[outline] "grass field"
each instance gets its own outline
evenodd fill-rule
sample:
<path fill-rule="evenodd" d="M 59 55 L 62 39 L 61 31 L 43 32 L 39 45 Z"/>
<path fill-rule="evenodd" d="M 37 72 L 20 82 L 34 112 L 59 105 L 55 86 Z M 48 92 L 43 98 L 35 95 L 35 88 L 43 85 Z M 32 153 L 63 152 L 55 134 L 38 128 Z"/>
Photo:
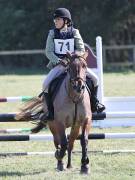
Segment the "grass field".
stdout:
<path fill-rule="evenodd" d="M 77 179 L 80 180 L 84 179 L 99 180 L 131 180 L 135 179 L 135 153 L 125 154 L 111 154 L 107 155 L 103 154 L 89 154 L 90 160 L 91 170 L 91 174 L 87 176 L 82 175 L 81 176 L 79 172 L 80 168 L 80 161 L 81 157 L 80 154 L 73 154 L 73 164 L 74 166 L 72 170 L 67 170 L 63 172 L 57 172 L 55 168 L 56 164 L 55 158 L 51 156 L 31 156 L 0 158 L 0 180 L 15 180 L 28 180 L 52 180 L 56 179 L 73 180 Z M 16 75 L 13 74 L 9 75 L 0 75 L 0 96 L 16 96 L 29 95 L 36 96 L 40 91 L 43 78 L 43 74 L 31 75 Z M 126 72 L 122 73 L 104 73 L 104 84 L 105 96 L 135 96 L 135 72 Z M 0 152 L 14 152 L 37 151 L 53 151 L 54 147 L 52 142 L 0 142 Z M 129 149 L 135 149 L 135 139 L 124 140 L 120 140 L 96 140 L 89 141 L 89 150 Z M 0 103 L 0 113 L 7 112 L 12 112 L 17 111 L 21 104 L 22 103 Z M 126 128 L 93 129 L 92 128 L 92 132 L 134 132 L 135 128 L 131 127 Z M 30 123 L 0 123 L 0 128 L 10 128 L 31 127 L 34 125 Z M 74 150 L 80 150 L 80 143 L 76 141 Z M 66 163 L 66 157 L 65 160 Z"/>

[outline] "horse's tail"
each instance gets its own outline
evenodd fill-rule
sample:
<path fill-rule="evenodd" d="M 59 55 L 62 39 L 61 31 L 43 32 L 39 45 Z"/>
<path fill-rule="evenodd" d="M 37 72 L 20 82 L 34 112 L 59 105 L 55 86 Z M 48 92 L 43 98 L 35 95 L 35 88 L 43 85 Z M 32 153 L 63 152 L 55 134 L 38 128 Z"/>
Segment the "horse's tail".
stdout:
<path fill-rule="evenodd" d="M 25 102 L 23 107 L 21 109 L 20 107 L 20 112 L 17 113 L 15 117 L 15 119 L 19 121 L 20 120 L 29 121 L 33 120 L 32 118 L 34 114 L 36 114 L 42 111 L 43 111 L 43 98 L 41 97 L 34 97 L 36 98 L 31 98 L 33 99 L 26 101 L 28 102 Z"/>

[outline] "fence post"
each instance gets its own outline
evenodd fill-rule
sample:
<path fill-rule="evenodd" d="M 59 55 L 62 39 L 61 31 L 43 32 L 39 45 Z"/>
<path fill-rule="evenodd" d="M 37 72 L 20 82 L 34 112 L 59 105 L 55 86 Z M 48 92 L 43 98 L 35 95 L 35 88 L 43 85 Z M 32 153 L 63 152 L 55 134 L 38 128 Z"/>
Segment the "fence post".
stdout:
<path fill-rule="evenodd" d="M 103 46 L 102 50 L 103 48 L 103 64 L 106 68 L 106 62 L 107 64 L 106 59 L 106 46 Z"/>
<path fill-rule="evenodd" d="M 102 52 L 102 39 L 99 35 L 96 39 L 96 46 L 97 60 L 97 67 L 98 71 L 99 83 L 99 88 L 98 90 L 99 100 L 102 104 L 103 102 L 104 95 L 103 92 L 103 67 Z"/>

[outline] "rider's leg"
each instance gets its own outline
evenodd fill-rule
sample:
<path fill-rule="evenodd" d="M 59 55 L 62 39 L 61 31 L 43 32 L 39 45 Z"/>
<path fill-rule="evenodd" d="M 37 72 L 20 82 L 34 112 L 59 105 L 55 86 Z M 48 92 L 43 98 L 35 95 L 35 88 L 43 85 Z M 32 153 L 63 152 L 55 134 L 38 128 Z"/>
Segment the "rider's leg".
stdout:
<path fill-rule="evenodd" d="M 105 110 L 105 106 L 99 102 L 98 97 L 97 99 L 98 86 L 96 86 L 95 88 L 94 86 L 93 96 L 95 100 L 95 105 L 97 113 L 98 112 L 103 112 Z"/>
<path fill-rule="evenodd" d="M 48 112 L 45 116 L 45 113 L 41 118 L 45 120 L 53 120 L 54 118 L 54 112 L 53 103 L 51 98 L 49 94 L 48 93 L 48 88 L 52 80 L 54 80 L 54 78 L 56 78 L 61 74 L 65 72 L 65 67 L 61 65 L 57 65 L 59 66 L 54 67 L 48 74 L 46 78 L 44 80 L 43 85 L 44 97 L 48 108 Z"/>
<path fill-rule="evenodd" d="M 87 68 L 87 76 L 92 79 L 94 86 L 92 89 L 93 89 L 91 93 L 92 102 L 93 110 L 94 111 L 101 112 L 105 110 L 105 106 L 103 104 L 99 103 L 99 101 L 97 97 L 98 87 L 98 77 L 97 76 L 91 69 Z M 88 84 L 89 87 L 89 82 L 87 82 Z"/>
<path fill-rule="evenodd" d="M 47 77 L 44 78 L 42 87 L 43 91 L 48 92 L 48 88 L 50 83 L 53 79 L 58 77 L 58 76 L 64 72 L 65 72 L 66 67 L 65 69 L 65 67 L 61 65 L 59 65 L 55 66 L 48 74 Z"/>

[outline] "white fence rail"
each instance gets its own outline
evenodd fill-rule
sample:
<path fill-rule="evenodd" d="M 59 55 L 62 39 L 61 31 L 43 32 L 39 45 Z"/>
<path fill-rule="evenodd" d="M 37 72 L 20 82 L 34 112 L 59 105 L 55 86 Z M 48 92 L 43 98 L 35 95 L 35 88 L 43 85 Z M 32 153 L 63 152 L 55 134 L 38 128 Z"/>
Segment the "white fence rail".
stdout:
<path fill-rule="evenodd" d="M 118 65 L 125 65 L 127 66 L 132 65 L 135 70 L 135 45 L 113 45 L 111 46 L 103 46 L 103 59 L 104 65 L 110 64 L 115 65 L 115 64 Z M 108 62 L 107 56 L 107 52 L 111 52 L 113 49 L 113 51 L 116 50 L 120 52 L 121 51 L 125 52 L 123 51 L 126 51 L 128 55 L 129 56 L 124 58 L 126 58 L 126 61 L 124 62 L 122 61 L 123 59 L 121 61 L 112 63 Z M 130 55 L 128 51 L 131 50 Z M 114 51 L 113 54 L 115 54 Z"/>
<path fill-rule="evenodd" d="M 37 49 L 35 50 L 19 50 L 5 51 L 0 51 L 0 55 L 2 56 L 3 55 L 24 55 L 37 54 L 44 54 L 45 52 L 45 50 Z"/>

